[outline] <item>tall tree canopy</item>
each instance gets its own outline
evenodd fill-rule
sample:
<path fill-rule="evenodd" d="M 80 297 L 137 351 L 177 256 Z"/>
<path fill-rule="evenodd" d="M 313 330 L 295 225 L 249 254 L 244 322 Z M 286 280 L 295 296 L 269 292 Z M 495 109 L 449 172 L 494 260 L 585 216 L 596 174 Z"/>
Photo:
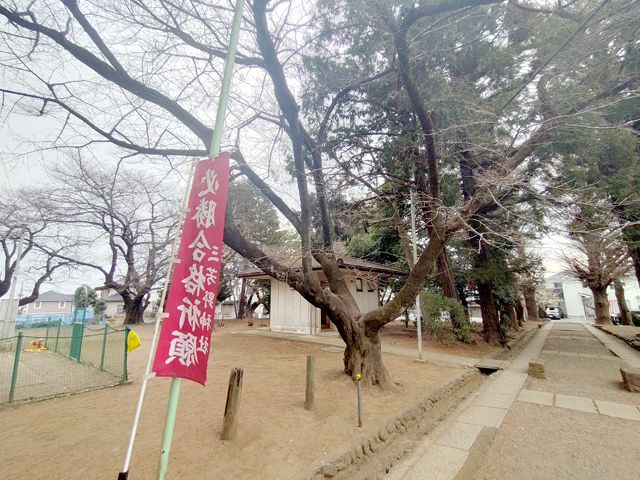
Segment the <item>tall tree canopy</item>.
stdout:
<path fill-rule="evenodd" d="M 149 175 L 120 165 L 116 168 L 100 167 L 96 163 L 78 157 L 56 168 L 52 175 L 48 201 L 55 216 L 55 223 L 63 227 L 68 238 L 74 239 L 74 250 L 68 253 L 56 253 L 57 257 L 78 266 L 92 269 L 102 276 L 104 288 L 113 290 L 121 296 L 124 302 L 125 324 L 140 323 L 149 301 L 149 292 L 157 287 L 166 274 L 171 247 L 178 223 L 177 199 L 166 183 Z"/>
<path fill-rule="evenodd" d="M 285 282 L 329 316 L 346 343 L 344 362 L 346 374 L 362 373 L 365 383 L 388 385 L 391 381 L 382 361 L 378 331 L 417 297 L 436 263 L 446 273 L 445 245 L 454 235 L 472 230 L 482 244 L 486 233 L 480 228 L 485 212 L 509 208 L 515 191 L 526 188 L 533 170 L 545 164 L 535 153 L 559 131 L 578 120 L 586 129 L 612 107 L 638 95 L 639 72 L 631 61 L 637 49 L 638 10 L 632 0 L 585 0 L 537 5 L 493 0 L 453 0 L 410 2 L 389 0 L 323 1 L 307 10 L 304 2 L 253 1 L 245 12 L 229 131 L 239 139 L 240 150 L 234 154 L 237 169 L 270 201 L 300 237 L 301 269 L 290 269 L 249 239 L 231 215 L 225 229 L 225 243 L 271 276 Z M 61 126 L 50 146 L 91 148 L 93 142 L 109 142 L 131 154 L 171 157 L 205 155 L 211 137 L 212 111 L 230 24 L 228 5 L 201 1 L 179 2 L 163 0 L 29 2 L 25 0 L 0 5 L 0 15 L 4 17 L 2 63 L 5 116 L 21 107 L 32 113 L 52 116 Z M 373 311 L 361 312 L 347 286 L 334 252 L 335 236 L 331 194 L 339 189 L 351 195 L 376 195 L 394 205 L 408 188 L 417 192 L 420 224 L 429 236 L 405 282 L 391 301 Z M 312 270 L 312 259 L 320 265 L 329 285 L 323 287 Z M 281 172 L 291 172 L 294 186 L 284 196 Z"/>

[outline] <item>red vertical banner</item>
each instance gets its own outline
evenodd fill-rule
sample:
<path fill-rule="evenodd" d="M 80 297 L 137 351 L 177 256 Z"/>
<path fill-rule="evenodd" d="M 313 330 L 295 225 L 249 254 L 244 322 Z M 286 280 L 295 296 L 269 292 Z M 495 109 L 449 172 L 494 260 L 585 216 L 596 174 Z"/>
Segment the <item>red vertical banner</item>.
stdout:
<path fill-rule="evenodd" d="M 166 316 L 163 322 L 152 371 L 161 377 L 177 377 L 192 380 L 204 385 L 206 381 L 207 369 L 221 266 L 229 171 L 229 153 L 224 153 L 214 158 L 201 160 L 196 167 L 188 202 L 188 207 L 178 252 L 178 260 L 173 271 L 165 309 Z"/>

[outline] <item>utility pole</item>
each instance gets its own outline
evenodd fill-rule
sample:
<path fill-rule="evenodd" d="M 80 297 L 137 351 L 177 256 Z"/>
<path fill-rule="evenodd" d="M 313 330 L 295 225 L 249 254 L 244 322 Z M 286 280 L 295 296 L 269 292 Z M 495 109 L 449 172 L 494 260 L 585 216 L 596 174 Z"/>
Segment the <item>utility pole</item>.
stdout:
<path fill-rule="evenodd" d="M 2 332 L 2 338 L 14 337 L 15 333 L 15 326 L 18 307 L 19 299 L 15 299 L 16 284 L 19 278 L 20 266 L 23 249 L 24 235 L 25 230 L 23 226 L 21 230 L 19 242 L 17 248 L 16 266 L 11 279 L 11 285 L 9 295 L 9 305 L 5 311 L 6 313 L 4 320 L 4 328 Z"/>
<path fill-rule="evenodd" d="M 414 196 L 415 196 L 413 189 L 410 189 L 410 205 L 411 217 L 412 239 L 413 258 L 412 267 L 414 269 L 417 262 L 417 240 L 416 229 Z M 422 335 L 421 316 L 420 293 L 418 293 L 415 302 L 417 327 L 418 347 L 418 359 L 423 360 L 422 351 Z"/>

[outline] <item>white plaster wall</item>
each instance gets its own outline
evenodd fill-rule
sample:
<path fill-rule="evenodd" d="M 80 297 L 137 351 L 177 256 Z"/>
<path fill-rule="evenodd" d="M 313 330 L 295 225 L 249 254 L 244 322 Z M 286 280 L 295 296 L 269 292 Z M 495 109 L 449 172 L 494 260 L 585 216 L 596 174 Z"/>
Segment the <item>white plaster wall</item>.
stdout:
<path fill-rule="evenodd" d="M 630 310 L 640 310 L 640 287 L 635 276 L 631 276 L 623 279 L 625 297 L 627 305 Z M 620 314 L 613 286 L 610 286 L 607 290 L 607 294 L 609 301 L 610 310 L 612 314 Z"/>
<path fill-rule="evenodd" d="M 271 279 L 271 302 L 270 325 L 272 331 L 306 334 L 318 334 L 321 330 L 321 311 L 310 304 L 297 292 L 278 280 Z M 355 276 L 347 280 L 348 287 L 361 311 L 365 312 L 376 308 L 378 304 L 377 284 L 372 283 L 374 291 L 369 293 L 366 282 L 363 278 L 363 292 L 356 291 Z"/>
<path fill-rule="evenodd" d="M 110 316 L 122 315 L 123 313 L 124 312 L 118 313 L 118 306 L 124 306 L 124 301 L 120 302 L 107 302 L 107 307 L 104 313 L 105 315 Z"/>
<path fill-rule="evenodd" d="M 565 307 L 565 313 L 569 318 L 582 319 L 593 316 L 593 312 L 590 308 L 585 311 L 583 300 L 584 296 L 588 297 L 587 303 L 593 304 L 591 291 L 580 282 L 567 278 L 562 282 Z M 632 276 L 624 279 L 624 287 L 627 304 L 630 310 L 640 310 L 640 288 L 636 278 Z M 609 302 L 610 313 L 618 315 L 619 311 L 613 285 L 607 289 L 607 295 Z"/>
<path fill-rule="evenodd" d="M 363 277 L 363 292 L 358 292 L 356 288 L 356 277 L 352 276 L 347 280 L 348 287 L 356 302 L 361 312 L 367 312 L 378 307 L 378 298 L 377 285 L 375 282 L 371 282 L 374 291 L 369 293 L 368 288 L 367 280 Z"/>
<path fill-rule="evenodd" d="M 564 301 L 564 312 L 567 317 L 572 318 L 585 320 L 587 315 L 583 303 L 583 294 L 591 298 L 592 296 L 591 291 L 587 288 L 583 287 L 582 283 L 568 278 L 562 282 Z"/>
<path fill-rule="evenodd" d="M 236 317 L 236 315 L 235 308 L 233 304 L 222 304 L 221 307 L 221 314 L 223 318 L 228 319 L 232 319 Z"/>
<path fill-rule="evenodd" d="M 311 334 L 311 315 L 313 307 L 296 291 L 290 288 L 282 282 L 272 279 L 271 282 L 271 304 L 270 325 L 272 331 L 306 334 Z"/>

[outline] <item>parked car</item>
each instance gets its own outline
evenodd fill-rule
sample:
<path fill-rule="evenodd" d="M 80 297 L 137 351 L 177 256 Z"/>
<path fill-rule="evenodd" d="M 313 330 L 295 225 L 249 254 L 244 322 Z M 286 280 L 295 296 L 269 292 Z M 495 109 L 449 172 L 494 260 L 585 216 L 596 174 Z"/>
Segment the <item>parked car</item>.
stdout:
<path fill-rule="evenodd" d="M 558 320 L 564 317 L 564 313 L 562 311 L 559 307 L 547 307 L 545 311 L 546 314 L 548 318 L 552 319 L 556 319 Z"/>
<path fill-rule="evenodd" d="M 635 326 L 640 326 L 640 311 L 630 311 L 632 322 Z M 611 320 L 614 325 L 621 325 L 623 324 L 621 315 L 619 314 L 612 314 L 611 316 Z"/>

